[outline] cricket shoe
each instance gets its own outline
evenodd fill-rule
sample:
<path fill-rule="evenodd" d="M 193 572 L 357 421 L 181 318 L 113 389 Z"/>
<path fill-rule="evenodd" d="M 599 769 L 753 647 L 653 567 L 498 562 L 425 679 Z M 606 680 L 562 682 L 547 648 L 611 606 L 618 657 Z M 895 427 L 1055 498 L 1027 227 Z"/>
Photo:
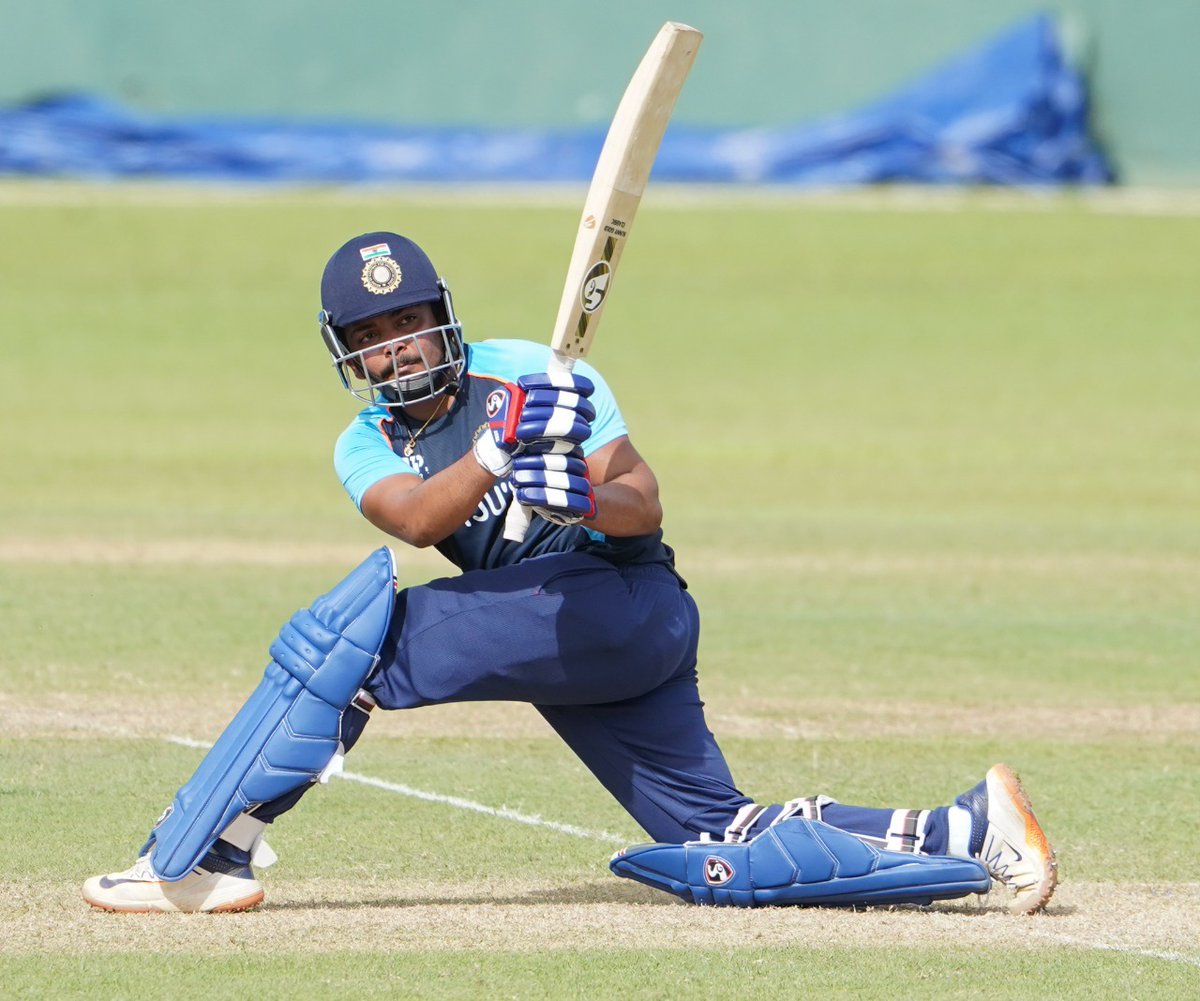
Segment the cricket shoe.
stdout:
<path fill-rule="evenodd" d="M 128 871 L 92 877 L 83 884 L 83 899 L 92 906 L 106 911 L 140 913 L 171 912 L 220 912 L 243 911 L 262 903 L 264 891 L 249 865 L 238 865 L 210 851 L 192 872 L 178 881 L 169 882 L 160 880 L 153 871 L 148 854 L 141 856 Z"/>
<path fill-rule="evenodd" d="M 1054 851 L 1034 813 L 1029 798 L 1016 774 L 1006 764 L 995 764 L 975 787 L 956 798 L 955 805 L 969 811 L 971 824 L 967 854 L 984 863 L 993 879 L 1007 887 L 1014 894 L 1009 909 L 1015 913 L 1033 914 L 1043 909 L 1051 898 L 1057 882 L 1057 863 Z"/>

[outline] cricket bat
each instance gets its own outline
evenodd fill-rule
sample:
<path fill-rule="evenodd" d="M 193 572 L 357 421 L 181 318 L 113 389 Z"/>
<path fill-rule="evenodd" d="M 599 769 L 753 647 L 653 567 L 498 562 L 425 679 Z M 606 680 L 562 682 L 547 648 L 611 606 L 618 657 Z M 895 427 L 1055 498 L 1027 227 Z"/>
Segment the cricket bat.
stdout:
<path fill-rule="evenodd" d="M 669 119 L 703 37 L 700 31 L 679 22 L 664 23 L 630 80 L 610 126 L 587 193 L 550 343 L 553 353 L 550 370 L 570 371 L 577 359 L 586 356 L 593 341 L 608 298 L 615 273 Z M 529 523 L 529 511 L 515 502 L 509 506 L 503 536 L 510 541 L 522 541 Z"/>

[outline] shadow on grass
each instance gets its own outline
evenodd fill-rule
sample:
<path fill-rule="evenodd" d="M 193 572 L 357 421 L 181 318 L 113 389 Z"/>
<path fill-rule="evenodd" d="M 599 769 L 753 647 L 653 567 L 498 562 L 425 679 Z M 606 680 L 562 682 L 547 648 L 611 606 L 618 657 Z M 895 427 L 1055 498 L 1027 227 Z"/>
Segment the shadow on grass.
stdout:
<path fill-rule="evenodd" d="M 440 906 L 452 907 L 497 905 L 517 906 L 621 904 L 672 908 L 694 906 L 670 894 L 634 884 L 615 880 L 589 882 L 518 894 L 438 897 L 368 896 L 355 900 L 287 901 L 267 904 L 264 909 L 269 911 L 356 910 Z M 1009 915 L 1007 900 L 997 894 L 977 900 L 972 898 L 926 907 L 913 904 L 888 907 L 837 907 L 838 911 L 935 911 L 969 918 L 987 915 Z M 1076 906 L 1051 903 L 1045 913 L 1036 919 L 1070 916 L 1078 911 Z M 1015 919 L 1023 919 L 1018 915 L 1011 915 Z"/>
<path fill-rule="evenodd" d="M 397 908 L 424 906 L 448 906 L 452 907 L 492 905 L 530 906 L 552 904 L 608 904 L 613 903 L 662 906 L 689 906 L 683 901 L 666 893 L 632 884 L 627 885 L 615 880 L 598 881 L 511 895 L 452 896 L 440 897 L 365 896 L 357 900 L 288 901 L 267 904 L 266 910 L 299 910 Z"/>

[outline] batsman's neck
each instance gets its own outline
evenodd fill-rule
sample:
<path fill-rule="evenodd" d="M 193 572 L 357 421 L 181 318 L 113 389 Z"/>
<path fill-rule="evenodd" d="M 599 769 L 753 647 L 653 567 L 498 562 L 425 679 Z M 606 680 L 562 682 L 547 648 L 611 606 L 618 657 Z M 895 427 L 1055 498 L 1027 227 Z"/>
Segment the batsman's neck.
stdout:
<path fill-rule="evenodd" d="M 432 399 L 411 404 L 401 408 L 393 408 L 393 413 L 398 413 L 411 424 L 419 425 L 425 422 L 432 422 L 435 418 L 450 412 L 453 406 L 453 398 L 443 393 Z"/>

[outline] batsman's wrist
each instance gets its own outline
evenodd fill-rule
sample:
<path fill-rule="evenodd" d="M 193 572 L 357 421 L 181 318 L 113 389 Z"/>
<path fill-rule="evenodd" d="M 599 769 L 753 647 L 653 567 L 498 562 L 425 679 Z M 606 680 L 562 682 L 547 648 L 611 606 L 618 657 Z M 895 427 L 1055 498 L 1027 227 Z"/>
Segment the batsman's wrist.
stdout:
<path fill-rule="evenodd" d="M 496 444 L 489 426 L 485 423 L 476 430 L 472 449 L 476 460 L 482 468 L 498 479 L 506 478 L 511 474 L 513 466 L 512 456 L 503 450 Z"/>

